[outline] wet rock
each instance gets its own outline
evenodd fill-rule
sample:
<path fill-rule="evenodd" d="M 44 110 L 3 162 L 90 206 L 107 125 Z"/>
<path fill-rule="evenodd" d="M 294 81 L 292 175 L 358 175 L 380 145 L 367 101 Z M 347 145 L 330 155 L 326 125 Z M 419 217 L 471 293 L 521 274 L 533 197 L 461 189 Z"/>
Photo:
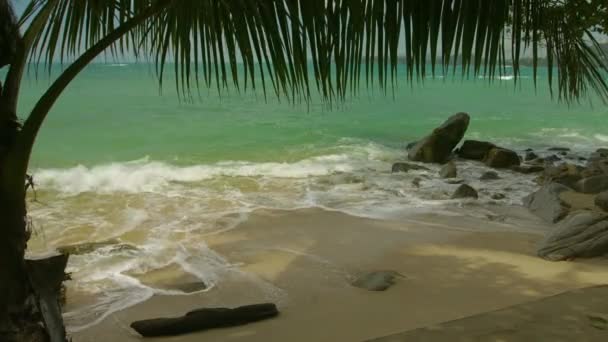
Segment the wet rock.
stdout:
<path fill-rule="evenodd" d="M 412 149 L 418 142 L 419 141 L 415 141 L 408 143 L 406 146 L 406 150 L 408 150 L 408 151 Z"/>
<path fill-rule="evenodd" d="M 457 176 L 457 168 L 454 162 L 450 161 L 442 167 L 439 173 L 441 178 L 456 178 Z"/>
<path fill-rule="evenodd" d="M 535 153 L 531 151 L 527 151 L 524 158 L 525 161 L 531 161 L 536 159 L 540 157 Z"/>
<path fill-rule="evenodd" d="M 249 305 L 232 309 L 228 308 L 207 308 L 190 311 L 184 316 L 172 318 L 159 318 L 132 322 L 131 327 L 141 335 L 145 337 L 168 336 L 175 336 L 200 331 L 216 328 L 235 326 L 242 325 L 267 319 L 278 316 L 279 312 L 275 304 L 269 303 Z"/>
<path fill-rule="evenodd" d="M 396 277 L 403 276 L 397 272 L 393 271 L 374 271 L 361 276 L 354 281 L 352 285 L 356 287 L 371 291 L 384 291 L 395 284 Z"/>
<path fill-rule="evenodd" d="M 538 173 L 542 172 L 546 169 L 545 168 L 544 166 L 534 165 L 518 165 L 520 166 L 515 166 L 511 168 L 513 171 L 525 174 Z"/>
<path fill-rule="evenodd" d="M 500 178 L 497 172 L 493 171 L 486 171 L 488 172 L 484 172 L 480 177 L 480 180 L 486 181 L 489 180 L 496 180 L 500 179 Z"/>
<path fill-rule="evenodd" d="M 94 252 L 99 249 L 107 247 L 111 247 L 111 251 L 115 252 L 120 251 L 134 251 L 139 250 L 135 246 L 121 242 L 117 239 L 111 239 L 97 242 L 91 242 L 62 246 L 57 248 L 57 251 L 62 254 L 76 255 L 80 255 L 87 254 Z"/>
<path fill-rule="evenodd" d="M 458 156 L 464 159 L 479 160 L 479 161 L 483 160 L 486 155 L 491 149 L 497 146 L 489 142 L 473 140 L 466 140 L 457 152 Z"/>
<path fill-rule="evenodd" d="M 452 116 L 439 127 L 435 129 L 432 133 L 421 140 L 409 151 L 408 156 L 410 160 L 431 163 L 445 163 L 450 157 L 454 149 L 463 137 L 468 127 L 470 119 L 469 115 L 465 113 L 459 113 Z"/>
<path fill-rule="evenodd" d="M 595 205 L 603 210 L 608 212 L 608 190 L 597 195 L 594 201 Z"/>
<path fill-rule="evenodd" d="M 399 172 L 408 172 L 414 170 L 414 171 L 418 171 L 420 170 L 422 171 L 426 171 L 430 170 L 426 167 L 419 165 L 418 165 L 411 163 L 398 162 L 398 163 L 393 164 L 392 168 L 392 172 L 394 173 Z"/>
<path fill-rule="evenodd" d="M 604 191 L 608 190 L 608 175 L 598 175 L 600 176 L 595 176 L 582 179 L 576 183 L 575 188 L 579 192 L 591 194 L 597 194 Z"/>
<path fill-rule="evenodd" d="M 501 193 L 496 193 L 491 196 L 492 199 L 497 200 L 502 200 L 506 198 L 506 195 L 505 195 Z"/>
<path fill-rule="evenodd" d="M 545 161 L 548 162 L 552 163 L 557 162 L 563 160 L 560 157 L 554 154 L 551 155 L 544 158 Z"/>
<path fill-rule="evenodd" d="M 570 206 L 560 198 L 560 193 L 567 191 L 571 191 L 571 189 L 563 185 L 555 183 L 551 183 L 544 186 L 537 191 L 525 197 L 523 201 L 524 205 L 534 214 L 548 222 L 552 223 L 556 223 L 567 215 L 570 208 Z"/>
<path fill-rule="evenodd" d="M 503 148 L 492 148 L 488 153 L 484 159 L 485 164 L 490 167 L 497 168 L 509 168 L 520 165 L 521 162 L 519 157 L 516 152 Z"/>
<path fill-rule="evenodd" d="M 412 185 L 418 188 L 421 186 L 422 179 L 418 177 L 417 177 L 412 180 Z"/>
<path fill-rule="evenodd" d="M 472 198 L 478 199 L 478 194 L 476 190 L 470 186 L 466 184 L 461 184 L 456 190 L 451 197 L 451 199 Z"/>
<path fill-rule="evenodd" d="M 541 243 L 537 253 L 541 257 L 553 261 L 568 260 L 581 257 L 588 258 L 602 256 L 608 254 L 608 214 L 600 214 L 589 211 L 581 211 L 573 213 L 561 222 L 556 229 L 549 233 Z"/>
<path fill-rule="evenodd" d="M 571 149 L 566 147 L 552 147 L 547 149 L 548 151 L 557 152 L 567 152 L 571 151 Z"/>
<path fill-rule="evenodd" d="M 547 167 L 541 176 L 541 184 L 556 183 L 564 185 L 568 187 L 574 187 L 576 183 L 582 178 L 581 173 L 581 169 L 579 166 L 572 164 L 565 163 L 555 166 L 551 166 Z"/>

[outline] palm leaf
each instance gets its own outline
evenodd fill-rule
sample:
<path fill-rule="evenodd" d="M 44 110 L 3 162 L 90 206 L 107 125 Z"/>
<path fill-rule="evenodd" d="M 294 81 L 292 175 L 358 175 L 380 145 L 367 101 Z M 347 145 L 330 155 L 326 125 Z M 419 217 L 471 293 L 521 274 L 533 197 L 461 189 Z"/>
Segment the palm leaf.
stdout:
<path fill-rule="evenodd" d="M 253 87 L 271 88 L 277 96 L 310 99 L 311 87 L 315 86 L 326 101 L 344 98 L 348 92 L 356 92 L 363 76 L 368 85 L 387 89 L 396 85 L 398 64 L 404 64 L 408 81 L 425 78 L 429 59 L 433 75 L 438 64 L 443 73 L 460 70 L 463 76 L 485 75 L 492 79 L 512 65 L 515 78 L 519 77 L 521 70 L 520 61 L 526 53 L 532 53 L 534 81 L 538 78 L 541 58 L 546 57 L 547 78 L 552 89 L 555 82 L 558 98 L 570 102 L 594 92 L 604 101 L 608 100 L 608 86 L 605 81 L 606 57 L 598 46 L 590 27 L 576 18 L 576 9 L 571 3 L 546 0 L 231 0 L 163 0 L 167 3 L 165 10 L 147 20 L 118 42 L 111 51 L 118 56 L 129 51 L 153 60 L 162 84 L 168 64 L 174 69 L 176 86 L 185 97 L 194 86 L 214 87 L 221 91 L 231 85 L 238 89 Z M 39 30 L 33 45 L 31 59 L 45 64 L 74 58 L 135 15 L 160 0 L 54 0 L 53 11 L 43 30 Z M 35 0 L 29 15 L 53 0 Z"/>

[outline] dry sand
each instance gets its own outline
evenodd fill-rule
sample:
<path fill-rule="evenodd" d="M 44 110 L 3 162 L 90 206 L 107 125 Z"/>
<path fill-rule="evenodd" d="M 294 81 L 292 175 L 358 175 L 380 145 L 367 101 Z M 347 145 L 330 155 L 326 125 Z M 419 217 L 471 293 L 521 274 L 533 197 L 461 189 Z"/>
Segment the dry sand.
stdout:
<path fill-rule="evenodd" d="M 276 302 L 282 312 L 278 318 L 235 328 L 220 329 L 176 337 L 147 340 L 162 341 L 361 341 L 495 310 L 553 295 L 569 290 L 608 283 L 608 261 L 598 260 L 554 263 L 542 260 L 534 255 L 540 234 L 504 231 L 509 227 L 489 219 L 426 215 L 399 222 L 366 219 L 315 209 L 292 211 L 256 211 L 247 221 L 233 229 L 207 236 L 208 246 L 231 262 L 233 266 L 222 275 L 217 285 L 207 292 L 184 296 L 156 296 L 145 302 L 112 315 L 99 324 L 73 335 L 75 342 L 98 341 L 138 341 L 142 339 L 127 327 L 134 320 L 181 315 L 195 308 L 221 306 L 235 306 L 270 301 Z M 349 284 L 358 274 L 378 270 L 393 270 L 405 275 L 393 287 L 383 292 L 372 292 L 353 287 Z M 517 229 L 538 228 L 539 222 L 518 212 Z"/>

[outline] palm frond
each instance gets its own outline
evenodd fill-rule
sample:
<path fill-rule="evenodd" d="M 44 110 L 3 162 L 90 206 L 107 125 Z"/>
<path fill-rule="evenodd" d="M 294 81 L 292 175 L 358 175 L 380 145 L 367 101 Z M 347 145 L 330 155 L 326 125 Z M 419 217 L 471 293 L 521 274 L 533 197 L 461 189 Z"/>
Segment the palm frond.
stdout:
<path fill-rule="evenodd" d="M 492 79 L 504 72 L 506 66 L 511 66 L 517 79 L 522 69 L 520 62 L 528 52 L 532 54 L 534 81 L 538 78 L 541 58 L 546 58 L 547 78 L 552 89 L 555 82 L 558 98 L 573 102 L 592 91 L 608 102 L 608 85 L 606 81 L 606 57 L 585 22 L 577 19 L 576 1 L 528 0 L 35 0 L 39 7 L 53 3 L 53 11 L 43 30 L 36 37 L 31 59 L 47 63 L 76 56 L 142 10 L 160 1 L 166 2 L 166 9 L 151 17 L 118 42 L 112 52 L 122 54 L 128 51 L 151 58 L 155 63 L 162 84 L 167 66 L 174 67 L 176 85 L 185 96 L 191 88 L 203 85 L 221 90 L 231 84 L 238 88 L 259 87 L 272 89 L 276 95 L 294 99 L 299 96 L 309 99 L 312 87 L 316 87 L 326 100 L 342 99 L 350 92 L 356 92 L 363 77 L 367 85 L 390 89 L 398 80 L 398 66 L 403 62 L 407 81 L 421 80 L 429 73 L 454 71 L 463 75 L 483 75 Z"/>

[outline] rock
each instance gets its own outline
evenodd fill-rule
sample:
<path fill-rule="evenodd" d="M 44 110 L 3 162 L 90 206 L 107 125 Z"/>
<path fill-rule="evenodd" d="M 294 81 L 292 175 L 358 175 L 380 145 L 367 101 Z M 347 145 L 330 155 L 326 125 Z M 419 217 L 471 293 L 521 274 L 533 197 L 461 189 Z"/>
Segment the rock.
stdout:
<path fill-rule="evenodd" d="M 496 193 L 491 196 L 492 199 L 497 200 L 501 200 L 506 198 L 506 195 L 505 195 L 501 193 Z"/>
<path fill-rule="evenodd" d="M 439 173 L 441 178 L 456 178 L 457 176 L 457 168 L 454 162 L 450 161 L 442 167 Z"/>
<path fill-rule="evenodd" d="M 499 174 L 493 171 L 486 171 L 488 172 L 484 172 L 480 177 L 480 180 L 485 180 L 483 181 L 491 180 L 495 180 L 500 179 Z"/>
<path fill-rule="evenodd" d="M 418 177 L 417 177 L 412 180 L 412 185 L 419 188 L 421 184 L 422 179 Z"/>
<path fill-rule="evenodd" d="M 608 212 L 608 190 L 597 195 L 594 202 L 596 206 Z"/>
<path fill-rule="evenodd" d="M 596 194 L 608 190 L 608 175 L 598 175 L 600 176 L 595 176 L 582 179 L 576 183 L 575 187 L 574 187 L 577 191 L 585 193 Z"/>
<path fill-rule="evenodd" d="M 586 166 L 586 170 L 590 170 L 588 171 L 593 172 L 596 174 L 608 174 L 608 157 L 598 157 L 594 155 L 587 162 Z"/>
<path fill-rule="evenodd" d="M 566 147 L 552 147 L 547 149 L 548 151 L 557 152 L 567 152 L 571 151 L 571 149 Z"/>
<path fill-rule="evenodd" d="M 279 312 L 275 304 L 268 303 L 243 306 L 234 309 L 226 308 L 206 308 L 190 311 L 184 316 L 172 318 L 161 318 L 145 320 L 134 322 L 129 326 L 144 337 L 173 336 L 216 328 L 235 326 L 263 320 L 277 316 Z"/>
<path fill-rule="evenodd" d="M 535 153 L 531 151 L 527 151 L 524 158 L 525 161 L 531 161 L 539 158 L 539 156 Z"/>
<path fill-rule="evenodd" d="M 510 169 L 514 171 L 525 174 L 538 173 L 542 172 L 546 169 L 545 168 L 544 166 L 534 165 L 518 165 L 520 166 L 515 166 Z"/>
<path fill-rule="evenodd" d="M 451 199 L 469 198 L 473 198 L 477 199 L 478 198 L 478 194 L 476 190 L 470 186 L 466 184 L 463 184 L 459 186 L 451 197 Z"/>
<path fill-rule="evenodd" d="M 393 271 L 376 271 L 374 272 L 368 273 L 356 279 L 352 284 L 353 286 L 371 291 L 384 291 L 390 287 L 395 284 L 395 278 L 402 275 L 397 272 Z"/>
<path fill-rule="evenodd" d="M 464 159 L 479 160 L 483 160 L 486 155 L 491 149 L 496 147 L 495 145 L 489 142 L 472 140 L 466 140 L 457 152 L 458 156 Z"/>
<path fill-rule="evenodd" d="M 494 148 L 489 151 L 484 159 L 485 164 L 490 167 L 497 168 L 508 168 L 520 165 L 520 159 L 516 152 L 507 149 L 501 148 Z"/>
<path fill-rule="evenodd" d="M 400 162 L 393 164 L 392 171 L 393 173 L 400 172 L 408 172 L 412 170 L 417 171 L 417 170 L 428 171 L 429 169 L 423 166 L 418 165 L 410 163 L 406 163 Z"/>
<path fill-rule="evenodd" d="M 572 164 L 565 163 L 555 166 L 551 166 L 547 167 L 541 176 L 541 184 L 556 183 L 564 185 L 570 187 L 574 187 L 576 183 L 582 178 L 579 166 Z"/>
<path fill-rule="evenodd" d="M 408 151 L 414 147 L 418 142 L 419 141 L 415 141 L 408 143 L 406 146 L 406 150 L 408 150 Z"/>
<path fill-rule="evenodd" d="M 408 156 L 410 160 L 431 163 L 445 163 L 450 157 L 453 150 L 463 137 L 468 127 L 470 119 L 469 115 L 465 113 L 459 113 L 452 116 L 439 127 L 435 129 L 432 133 L 421 140 L 409 151 Z"/>
<path fill-rule="evenodd" d="M 63 246 L 57 248 L 57 251 L 62 254 L 77 255 L 89 254 L 97 250 L 102 248 L 111 246 L 111 251 L 138 250 L 138 248 L 130 244 L 122 243 L 117 239 L 103 240 L 105 241 L 83 243 Z"/>
<path fill-rule="evenodd" d="M 562 159 L 558 156 L 554 154 L 551 155 L 546 157 L 543 159 L 547 162 L 553 163 L 554 162 L 561 161 Z"/>
<path fill-rule="evenodd" d="M 567 260 L 582 257 L 588 258 L 600 256 L 608 254 L 608 214 L 600 214 L 589 211 L 580 211 L 572 214 L 559 224 L 557 228 L 548 234 L 541 243 L 537 253 L 540 257 L 554 261 Z"/>
<path fill-rule="evenodd" d="M 525 197 L 523 201 L 525 206 L 533 213 L 548 222 L 552 223 L 556 223 L 567 215 L 570 208 L 568 204 L 563 201 L 560 197 L 560 193 L 572 190 L 563 185 L 555 183 L 551 183 L 544 186 L 537 191 Z"/>

